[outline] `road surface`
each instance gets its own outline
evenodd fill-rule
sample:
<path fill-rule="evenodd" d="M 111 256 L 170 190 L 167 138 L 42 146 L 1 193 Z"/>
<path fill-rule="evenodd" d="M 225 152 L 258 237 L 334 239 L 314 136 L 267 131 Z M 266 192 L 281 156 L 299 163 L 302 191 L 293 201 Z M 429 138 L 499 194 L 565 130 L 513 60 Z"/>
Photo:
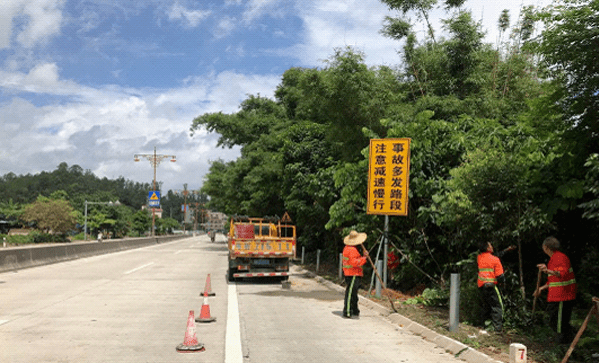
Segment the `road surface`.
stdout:
<path fill-rule="evenodd" d="M 342 319 L 343 294 L 318 282 L 298 268 L 294 268 L 290 289 L 284 289 L 279 281 L 270 280 L 226 282 L 227 251 L 223 235 L 218 235 L 216 244 L 203 235 L 154 246 L 0 274 L 0 362 L 224 362 L 228 363 L 399 362 L 433 363 L 462 361 L 433 344 L 390 323 L 373 310 L 362 308 L 360 319 Z M 216 296 L 206 298 L 210 313 L 217 321 L 210 323 L 195 323 L 195 332 L 187 329 L 188 314 L 191 309 L 198 318 L 205 299 L 201 295 L 206 289 L 209 274 L 210 289 Z M 203 352 L 179 353 L 175 349 L 188 333 L 194 333 L 205 348 Z"/>

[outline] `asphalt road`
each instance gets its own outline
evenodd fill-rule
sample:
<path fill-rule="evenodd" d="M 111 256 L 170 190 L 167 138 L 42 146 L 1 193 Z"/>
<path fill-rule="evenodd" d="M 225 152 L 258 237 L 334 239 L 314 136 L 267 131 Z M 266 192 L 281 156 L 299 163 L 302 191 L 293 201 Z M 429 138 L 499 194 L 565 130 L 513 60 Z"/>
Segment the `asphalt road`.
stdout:
<path fill-rule="evenodd" d="M 298 268 L 294 268 L 290 289 L 284 289 L 278 280 L 243 281 L 228 284 L 226 280 L 227 251 L 223 236 L 219 236 L 215 244 L 205 235 L 154 246 L 0 274 L 0 362 L 224 362 L 228 363 L 397 362 L 414 362 L 429 363 L 462 361 L 433 344 L 390 323 L 373 310 L 362 308 L 360 319 L 345 319 L 341 317 L 343 294 L 318 282 Z M 207 287 L 207 278 L 210 274 L 210 289 L 216 295 L 207 299 L 210 315 L 217 320 L 211 323 L 195 323 L 195 335 L 205 348 L 203 352 L 179 353 L 175 349 L 191 331 L 187 329 L 188 314 L 191 309 L 198 318 L 205 299 L 201 295 Z"/>

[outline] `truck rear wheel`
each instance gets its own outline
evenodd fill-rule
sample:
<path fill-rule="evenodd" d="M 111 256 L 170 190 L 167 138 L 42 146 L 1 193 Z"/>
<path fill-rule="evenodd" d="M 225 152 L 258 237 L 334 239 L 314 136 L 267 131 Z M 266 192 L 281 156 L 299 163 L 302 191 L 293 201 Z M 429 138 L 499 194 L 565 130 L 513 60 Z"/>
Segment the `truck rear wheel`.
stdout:
<path fill-rule="evenodd" d="M 232 268 L 230 266 L 228 269 L 228 274 L 227 272 L 228 277 L 228 281 L 230 282 L 234 282 L 235 280 L 234 276 L 234 272 Z"/>

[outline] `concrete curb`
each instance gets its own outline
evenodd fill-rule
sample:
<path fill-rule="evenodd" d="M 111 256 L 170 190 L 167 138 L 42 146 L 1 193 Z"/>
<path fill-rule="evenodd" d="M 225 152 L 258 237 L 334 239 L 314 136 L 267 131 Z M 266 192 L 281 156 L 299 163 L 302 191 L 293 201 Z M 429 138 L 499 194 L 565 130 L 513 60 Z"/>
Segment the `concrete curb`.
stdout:
<path fill-rule="evenodd" d="M 391 309 L 384 306 L 359 295 L 359 303 L 370 309 L 375 311 L 391 323 L 416 335 L 418 335 L 444 349 L 448 352 L 455 355 L 459 359 L 463 360 L 470 363 L 505 363 L 496 360 L 460 342 L 441 334 L 413 321 L 402 315 L 394 312 Z M 334 290 L 340 291 L 343 295 L 345 288 L 311 272 L 303 269 L 299 265 L 295 265 L 302 270 L 302 272 L 314 277 L 316 281 Z"/>
<path fill-rule="evenodd" d="M 0 249 L 0 273 L 56 263 L 71 260 L 114 252 L 143 247 L 155 244 L 168 242 L 183 238 L 190 237 L 182 235 L 176 235 L 172 236 L 160 236 L 144 238 L 119 239 L 109 240 L 99 243 L 94 241 L 90 242 L 69 243 L 46 245 L 42 244 L 22 247 L 12 247 Z"/>

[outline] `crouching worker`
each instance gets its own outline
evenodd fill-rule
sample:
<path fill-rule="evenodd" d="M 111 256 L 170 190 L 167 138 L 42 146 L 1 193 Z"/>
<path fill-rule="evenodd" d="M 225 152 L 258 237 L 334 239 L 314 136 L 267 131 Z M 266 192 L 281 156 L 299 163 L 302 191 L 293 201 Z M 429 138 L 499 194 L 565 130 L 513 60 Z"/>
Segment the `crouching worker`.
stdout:
<path fill-rule="evenodd" d="M 362 256 L 357 247 L 363 243 L 367 237 L 366 233 L 359 233 L 355 231 L 351 231 L 349 235 L 344 238 L 343 260 L 342 265 L 345 278 L 346 288 L 344 300 L 344 305 L 342 314 L 344 318 L 350 318 L 353 316 L 359 316 L 360 312 L 358 306 L 358 291 L 363 273 L 362 267 L 366 262 L 368 253 L 365 249 L 365 256 Z"/>
<path fill-rule="evenodd" d="M 480 296 L 482 300 L 481 313 L 481 323 L 485 328 L 485 321 L 491 317 L 493 327 L 496 332 L 501 332 L 503 323 L 503 305 L 501 295 L 498 289 L 498 284 L 503 283 L 504 277 L 504 271 L 499 258 L 493 255 L 494 250 L 491 242 L 482 242 L 479 247 L 479 254 L 477 258 L 478 270 L 478 277 L 477 282 Z"/>

